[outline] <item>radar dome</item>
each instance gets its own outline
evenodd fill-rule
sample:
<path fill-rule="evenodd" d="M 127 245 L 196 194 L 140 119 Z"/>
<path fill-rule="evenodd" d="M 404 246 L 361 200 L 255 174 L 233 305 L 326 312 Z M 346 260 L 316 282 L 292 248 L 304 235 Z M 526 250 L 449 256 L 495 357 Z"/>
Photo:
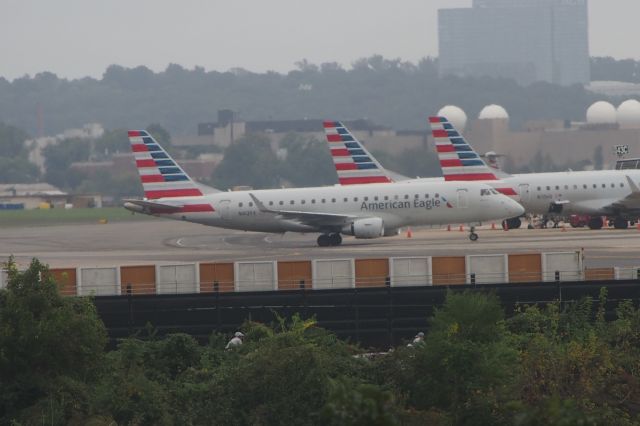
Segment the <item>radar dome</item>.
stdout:
<path fill-rule="evenodd" d="M 507 113 L 506 109 L 499 105 L 493 104 L 484 107 L 481 111 L 478 118 L 481 119 L 508 119 L 509 117 L 508 113 Z"/>
<path fill-rule="evenodd" d="M 618 122 L 622 128 L 640 128 L 640 102 L 634 99 L 629 99 L 620 104 L 617 110 L 617 118 Z"/>
<path fill-rule="evenodd" d="M 451 105 L 447 105 L 438 111 L 437 115 L 447 118 L 454 126 L 458 131 L 463 131 L 466 125 L 467 121 L 467 116 L 465 112 L 460 108 L 456 106 Z"/>
<path fill-rule="evenodd" d="M 611 104 L 607 102 L 603 101 L 598 101 L 591 105 L 587 110 L 586 115 L 587 123 L 592 124 L 613 124 L 617 122 L 617 115 L 615 107 Z"/>

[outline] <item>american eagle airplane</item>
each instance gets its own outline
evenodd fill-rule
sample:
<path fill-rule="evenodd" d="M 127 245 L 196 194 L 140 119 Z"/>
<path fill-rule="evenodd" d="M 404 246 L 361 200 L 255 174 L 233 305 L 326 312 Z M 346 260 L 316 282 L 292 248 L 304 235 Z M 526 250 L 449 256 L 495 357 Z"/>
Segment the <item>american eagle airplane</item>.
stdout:
<path fill-rule="evenodd" d="M 474 181 L 488 184 L 501 193 L 512 197 L 522 204 L 527 213 L 547 215 L 559 215 L 580 214 L 592 216 L 588 224 L 591 229 L 600 229 L 603 225 L 602 215 L 614 216 L 614 227 L 622 229 L 627 228 L 629 219 L 634 220 L 640 215 L 640 170 L 611 170 L 516 174 L 512 175 L 501 172 L 489 167 L 445 117 L 430 117 L 429 120 L 444 178 L 433 178 L 406 180 L 402 183 L 443 182 L 469 182 Z M 371 159 L 372 166 L 370 173 L 393 182 L 389 174 L 361 144 L 339 123 L 326 122 L 325 127 L 328 144 L 332 145 L 332 135 L 339 132 L 350 135 L 362 153 Z M 520 217 L 513 217 L 506 221 L 510 228 L 516 228 L 521 225 Z M 341 160 L 334 156 L 334 161 L 339 178 L 344 171 Z"/>
<path fill-rule="evenodd" d="M 124 207 L 132 211 L 162 217 L 230 229 L 273 233 L 296 232 L 317 232 L 321 234 L 317 241 L 319 246 L 339 245 L 342 241 L 341 233 L 359 238 L 375 238 L 397 234 L 400 227 L 409 226 L 497 220 L 522 214 L 524 210 L 517 202 L 501 194 L 484 184 L 473 182 L 378 183 L 365 185 L 317 187 L 223 192 L 215 190 L 207 192 L 192 180 L 147 131 L 128 131 L 130 143 L 146 197 L 142 200 L 125 200 Z M 477 240 L 477 234 L 471 232 L 470 239 Z M 368 181 L 365 177 L 359 176 L 361 182 Z"/>

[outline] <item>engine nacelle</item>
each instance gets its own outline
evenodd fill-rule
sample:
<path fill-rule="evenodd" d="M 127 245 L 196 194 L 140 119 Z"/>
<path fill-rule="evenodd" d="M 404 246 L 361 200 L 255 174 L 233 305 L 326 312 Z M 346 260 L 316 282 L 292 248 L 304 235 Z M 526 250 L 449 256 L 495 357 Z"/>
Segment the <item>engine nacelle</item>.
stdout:
<path fill-rule="evenodd" d="M 381 237 L 385 234 L 383 220 L 380 218 L 364 218 L 362 219 L 358 219 L 342 229 L 342 234 L 352 235 L 359 239 L 369 239 Z"/>

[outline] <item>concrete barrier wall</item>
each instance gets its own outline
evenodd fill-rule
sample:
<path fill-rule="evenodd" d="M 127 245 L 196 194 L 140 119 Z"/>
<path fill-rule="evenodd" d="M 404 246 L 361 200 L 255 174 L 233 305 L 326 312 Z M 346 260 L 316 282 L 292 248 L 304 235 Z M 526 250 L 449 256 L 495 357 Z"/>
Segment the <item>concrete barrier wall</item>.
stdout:
<path fill-rule="evenodd" d="M 78 275 L 77 292 L 79 296 L 86 296 L 93 295 L 97 296 L 116 295 L 120 294 L 120 277 L 119 268 L 114 267 L 110 268 L 80 268 Z"/>
<path fill-rule="evenodd" d="M 354 259 L 317 259 L 312 262 L 313 268 L 313 289 L 346 288 L 355 287 Z"/>
<path fill-rule="evenodd" d="M 560 281 L 578 281 L 583 279 L 583 270 L 582 253 L 579 251 L 575 251 L 571 252 L 556 252 L 542 253 L 543 281 L 556 281 L 556 273 L 558 273 Z"/>
<path fill-rule="evenodd" d="M 467 274 L 467 284 L 472 284 L 473 279 L 475 279 L 475 284 L 502 283 L 508 282 L 508 263 L 507 256 L 503 254 L 490 254 L 486 255 L 468 255 L 466 260 Z"/>
<path fill-rule="evenodd" d="M 271 291 L 277 289 L 277 277 L 276 262 L 272 261 L 262 261 L 258 262 L 235 262 L 235 290 L 240 292 L 243 291 Z"/>
<path fill-rule="evenodd" d="M 387 284 L 387 280 L 389 277 L 389 259 L 385 258 L 380 259 L 355 259 L 355 287 L 385 287 Z"/>
<path fill-rule="evenodd" d="M 288 290 L 311 289 L 313 280 L 312 265 L 311 261 L 277 261 L 278 290 Z"/>
<path fill-rule="evenodd" d="M 630 279 L 638 280 L 640 277 L 639 270 L 640 272 L 640 265 L 635 267 L 615 267 L 614 271 L 616 280 L 632 280 Z"/>
<path fill-rule="evenodd" d="M 156 272 L 157 280 L 157 294 L 196 293 L 200 292 L 199 273 L 199 269 L 196 264 L 180 264 L 178 265 L 159 265 Z"/>
<path fill-rule="evenodd" d="M 66 296 L 70 296 L 77 295 L 77 268 L 51 268 L 49 272 L 58 285 L 61 294 Z"/>
<path fill-rule="evenodd" d="M 391 286 L 397 287 L 410 286 L 417 286 L 432 285 L 431 268 L 431 257 L 396 257 L 390 259 L 390 270 Z"/>
<path fill-rule="evenodd" d="M 200 283 L 199 287 L 201 293 L 222 292 L 231 292 L 235 291 L 235 280 L 234 263 L 199 263 L 199 270 Z"/>

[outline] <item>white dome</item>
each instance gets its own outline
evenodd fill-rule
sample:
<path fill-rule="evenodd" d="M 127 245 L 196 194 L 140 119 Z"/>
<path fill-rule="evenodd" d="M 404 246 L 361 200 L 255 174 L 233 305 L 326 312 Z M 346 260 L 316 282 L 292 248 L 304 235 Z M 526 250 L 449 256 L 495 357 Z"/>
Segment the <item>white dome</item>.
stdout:
<path fill-rule="evenodd" d="M 458 131 L 463 131 L 466 125 L 467 121 L 467 116 L 465 112 L 460 108 L 456 106 L 451 105 L 447 105 L 438 111 L 437 115 L 447 118 L 453 125 Z"/>
<path fill-rule="evenodd" d="M 479 119 L 508 119 L 509 117 L 508 113 L 507 113 L 506 109 L 499 105 L 492 104 L 484 107 L 479 114 Z"/>
<path fill-rule="evenodd" d="M 617 115 L 615 107 L 611 104 L 607 102 L 603 101 L 598 101 L 591 105 L 588 109 L 586 113 L 586 119 L 589 124 L 613 124 L 617 122 Z"/>
<path fill-rule="evenodd" d="M 634 99 L 629 99 L 620 104 L 617 110 L 617 120 L 622 128 L 640 128 L 640 102 Z"/>

